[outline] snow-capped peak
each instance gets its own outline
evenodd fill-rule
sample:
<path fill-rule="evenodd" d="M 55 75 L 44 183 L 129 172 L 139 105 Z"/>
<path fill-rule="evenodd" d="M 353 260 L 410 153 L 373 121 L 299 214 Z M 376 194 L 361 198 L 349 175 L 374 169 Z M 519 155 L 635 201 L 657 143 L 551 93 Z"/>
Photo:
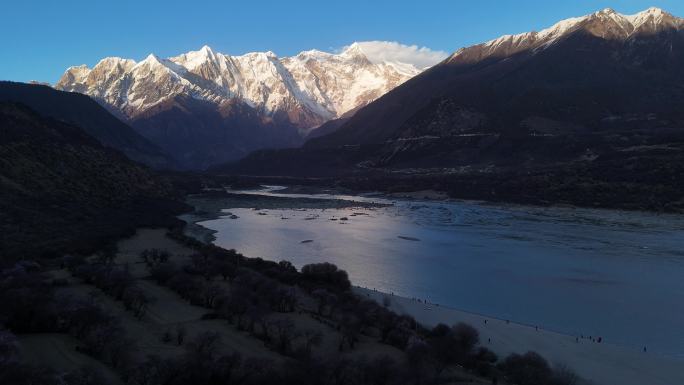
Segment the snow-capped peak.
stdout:
<path fill-rule="evenodd" d="M 126 59 L 118 57 L 107 57 L 102 59 L 97 63 L 95 67 L 100 66 L 104 66 L 125 65 L 123 66 L 135 65 L 136 63 L 134 60 L 130 59 Z"/>
<path fill-rule="evenodd" d="M 335 55 L 330 53 L 314 49 L 311 50 L 303 51 L 296 55 L 299 58 L 309 58 L 313 57 L 318 58 L 328 58 Z"/>
<path fill-rule="evenodd" d="M 68 67 L 67 70 L 67 72 L 78 73 L 82 73 L 91 71 L 90 70 L 90 69 L 86 64 L 82 64 L 82 65 Z"/>
<path fill-rule="evenodd" d="M 67 69 L 62 77 L 65 83 L 77 84 L 81 84 L 85 81 L 91 70 L 87 65 L 83 64 L 82 65 L 69 67 Z M 80 90 L 76 92 L 81 92 Z"/>
<path fill-rule="evenodd" d="M 171 61 L 180 65 L 184 67 L 189 70 L 192 70 L 209 62 L 213 62 L 217 61 L 218 56 L 209 46 L 205 45 L 197 51 L 191 51 L 170 59 Z"/>
<path fill-rule="evenodd" d="M 151 72 L 153 72 L 157 69 L 161 69 L 172 72 L 176 74 L 182 74 L 188 71 L 186 68 L 180 65 L 179 65 L 168 59 L 162 58 L 152 53 L 146 57 L 146 58 L 135 65 L 131 70 L 133 71 L 145 68 Z"/>
<path fill-rule="evenodd" d="M 649 23 L 655 25 L 670 24 L 679 22 L 681 24 L 682 19 L 675 17 L 669 13 L 659 8 L 652 7 L 642 12 L 638 13 L 634 15 L 628 15 L 624 16 L 632 25 L 636 29 Z"/>
<path fill-rule="evenodd" d="M 665 28 L 674 28 L 679 29 L 684 28 L 684 19 L 678 18 L 658 8 L 653 7 L 633 15 L 627 15 L 621 14 L 610 8 L 606 8 L 592 14 L 563 20 L 550 27 L 537 32 L 533 31 L 512 35 L 505 35 L 482 44 L 459 50 L 450 56 L 449 61 L 468 55 L 479 59 L 497 53 L 508 55 L 524 50 L 544 48 L 552 45 L 560 39 L 578 30 L 583 29 L 590 33 L 603 38 L 612 38 L 627 39 L 637 33 L 645 31 L 657 32 Z M 478 53 L 472 53 L 474 49 Z"/>
<path fill-rule="evenodd" d="M 204 45 L 199 51 L 207 55 L 213 55 L 213 51 L 214 52 L 208 45 Z"/>
<path fill-rule="evenodd" d="M 152 65 L 164 65 L 165 59 L 161 58 L 155 54 L 154 53 L 150 53 L 147 57 L 138 63 L 137 62 L 137 66 L 147 65 L 151 64 Z"/>
<path fill-rule="evenodd" d="M 187 54 L 190 55 L 194 54 L 195 58 L 204 60 L 205 61 L 211 60 L 215 60 L 216 56 L 216 54 L 212 49 L 212 48 L 207 45 L 205 45 L 198 51 L 194 51 Z"/>
<path fill-rule="evenodd" d="M 354 42 L 343 50 L 341 54 L 343 55 L 350 56 L 360 55 L 365 56 L 360 44 L 358 42 Z"/>
<path fill-rule="evenodd" d="M 82 92 L 92 96 L 132 118 L 163 101 L 178 96 L 188 96 L 218 104 L 237 98 L 268 116 L 283 111 L 293 123 L 306 130 L 372 101 L 421 71 L 407 63 L 379 61 L 374 64 L 366 57 L 360 44 L 354 42 L 339 53 L 331 53 L 315 50 L 304 51 L 293 57 L 279 58 L 273 51 L 253 52 L 237 56 L 221 54 L 207 46 L 167 59 L 151 54 L 137 63 L 131 59 L 105 58 L 92 70 L 86 67 L 71 67 L 54 87 L 59 89 Z"/>
<path fill-rule="evenodd" d="M 162 64 L 163 59 L 159 58 L 156 54 L 151 53 L 139 62 L 138 61 L 134 67 L 134 69 L 135 69 L 143 67 L 153 68 L 154 67 L 164 67 L 163 62 Z"/>
<path fill-rule="evenodd" d="M 650 8 L 635 15 L 633 16 L 640 16 L 638 15 L 644 16 L 644 15 L 665 16 L 672 16 L 672 15 L 660 8 L 656 7 L 650 7 Z"/>
<path fill-rule="evenodd" d="M 362 63 L 368 63 L 370 66 L 371 62 L 363 50 L 360 44 L 355 42 L 347 47 L 341 52 L 339 56 L 343 57 L 349 60 L 353 60 Z"/>

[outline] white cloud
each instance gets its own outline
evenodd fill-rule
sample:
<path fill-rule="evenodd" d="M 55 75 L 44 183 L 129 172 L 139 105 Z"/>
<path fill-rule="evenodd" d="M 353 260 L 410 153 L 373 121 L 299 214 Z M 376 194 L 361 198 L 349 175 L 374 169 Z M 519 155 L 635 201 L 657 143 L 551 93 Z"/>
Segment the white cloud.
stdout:
<path fill-rule="evenodd" d="M 448 56 L 447 52 L 433 50 L 426 47 L 419 47 L 416 45 L 405 45 L 398 42 L 384 41 L 366 41 L 356 43 L 369 60 L 374 63 L 385 61 L 391 61 L 412 64 L 418 68 L 423 69 L 434 65 L 443 60 Z M 349 48 L 349 46 L 345 46 L 342 50 Z"/>

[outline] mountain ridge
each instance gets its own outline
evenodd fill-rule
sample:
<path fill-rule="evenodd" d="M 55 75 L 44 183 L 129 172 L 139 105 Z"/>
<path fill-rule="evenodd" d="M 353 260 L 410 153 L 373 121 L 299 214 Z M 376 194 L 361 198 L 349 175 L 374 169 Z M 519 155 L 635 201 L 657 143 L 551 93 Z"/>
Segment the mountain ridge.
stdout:
<path fill-rule="evenodd" d="M 134 129 L 122 122 L 105 108 L 88 96 L 79 94 L 60 91 L 44 85 L 0 81 L 0 101 L 22 103 L 44 116 L 63 121 L 78 126 L 105 146 L 119 150 L 131 159 L 158 169 L 167 169 L 176 167 L 176 161 L 164 153 L 161 149 L 139 134 Z"/>
<path fill-rule="evenodd" d="M 590 27 L 589 31 L 597 36 L 608 39 L 628 38 L 636 33 L 650 32 L 654 33 L 668 27 L 682 28 L 684 24 L 684 19 L 678 18 L 660 8 L 652 7 L 644 11 L 631 15 L 621 14 L 610 8 L 605 9 L 588 15 L 566 19 L 540 31 L 533 31 L 510 35 L 504 35 L 483 43 L 460 49 L 448 57 L 445 61 L 450 62 L 458 60 L 462 56 L 468 56 L 469 51 L 481 49 L 481 55 L 477 60 L 482 60 L 484 56 L 491 56 L 502 51 L 509 56 L 524 49 L 542 49 L 547 48 L 558 40 L 580 29 Z M 603 26 L 589 25 L 597 22 Z"/>
<path fill-rule="evenodd" d="M 555 47 L 560 43 L 580 33 L 594 38 L 598 41 L 623 43 L 634 37 L 643 40 L 661 33 L 684 30 L 684 19 L 678 18 L 658 8 L 650 8 L 637 14 L 625 16 L 608 9 L 584 16 L 564 20 L 540 32 L 530 32 L 514 35 L 507 35 L 479 44 L 459 49 L 445 60 L 384 95 L 369 107 L 362 109 L 346 123 L 332 134 L 310 140 L 305 146 L 334 146 L 342 144 L 378 143 L 390 139 L 411 116 L 435 99 L 461 95 L 475 96 L 481 99 L 487 98 L 486 92 L 495 93 L 493 88 L 478 90 L 477 79 L 485 79 L 503 68 L 511 69 L 525 60 L 532 59 Z M 620 22 L 630 22 L 636 27 L 629 32 L 612 33 Z M 464 99 L 460 104 L 466 105 L 472 102 Z M 634 45 L 630 48 L 628 43 L 627 49 L 638 49 Z M 390 111 L 379 111 L 394 106 Z M 575 60 L 569 54 L 567 60 Z M 648 23 L 656 20 L 660 23 Z M 468 88 L 463 91 L 459 87 Z M 572 49 L 587 49 L 582 47 Z"/>
<path fill-rule="evenodd" d="M 421 71 L 414 66 L 405 63 L 369 60 L 359 44 L 352 44 L 338 54 L 314 50 L 304 51 L 295 56 L 280 58 L 272 52 L 255 52 L 237 56 L 223 55 L 206 46 L 168 59 L 151 54 L 140 62 L 114 57 L 102 59 L 92 69 L 85 66 L 70 67 L 54 87 L 58 89 L 87 94 L 135 128 L 138 132 L 176 158 L 185 168 L 202 169 L 215 164 L 238 159 L 255 150 L 268 147 L 295 147 L 302 144 L 304 137 L 321 125 L 365 105 Z"/>
<path fill-rule="evenodd" d="M 20 103 L 0 101 L 0 229 L 4 235 L 0 246 L 0 264 L 28 257 L 54 256 L 63 253 L 92 253 L 114 239 L 129 234 L 139 226 L 165 226 L 177 223 L 176 216 L 186 207 L 176 199 L 176 194 L 169 183 L 145 167 L 132 161 L 117 150 L 107 147 L 75 125 L 45 116 Z M 68 94 L 62 93 L 57 96 L 63 98 Z"/>
<path fill-rule="evenodd" d="M 218 102 L 234 98 L 242 99 L 249 105 L 263 110 L 268 115 L 272 115 L 289 103 L 293 103 L 325 120 L 339 117 L 375 95 L 381 94 L 420 72 L 418 68 L 410 64 L 397 62 L 372 63 L 364 54 L 359 45 L 354 43 L 338 54 L 314 50 L 304 51 L 294 56 L 280 58 L 272 52 L 253 52 L 235 56 L 218 53 L 206 45 L 197 51 L 191 51 L 174 57 L 164 58 L 151 54 L 141 61 L 116 57 L 108 57 L 99 61 L 92 69 L 85 65 L 70 67 L 55 85 L 57 89 L 85 93 L 119 109 L 130 118 L 183 91 L 204 100 Z M 167 88 L 165 94 L 153 95 L 139 94 L 128 82 L 140 82 L 144 76 L 151 75 L 160 78 L 168 75 L 168 82 L 177 82 L 188 89 Z M 328 90 L 325 84 L 320 84 L 324 74 L 315 72 L 314 65 L 327 70 L 335 69 L 337 77 L 343 72 L 363 72 L 364 78 L 360 80 L 351 79 L 336 89 Z M 352 96 L 342 95 L 349 84 L 361 88 Z M 370 81 L 374 82 L 373 87 L 362 87 L 357 84 Z M 359 98 L 364 100 L 354 102 L 344 98 L 355 100 Z M 363 95 L 368 91 L 373 95 Z M 304 129 L 312 128 L 305 124 Z M 280 84 L 274 84 L 277 79 Z"/>

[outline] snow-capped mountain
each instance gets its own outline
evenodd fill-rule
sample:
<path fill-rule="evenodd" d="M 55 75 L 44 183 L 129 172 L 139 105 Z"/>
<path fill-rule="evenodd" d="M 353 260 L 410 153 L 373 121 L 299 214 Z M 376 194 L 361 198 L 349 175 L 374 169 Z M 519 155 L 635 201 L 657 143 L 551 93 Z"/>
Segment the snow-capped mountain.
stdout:
<path fill-rule="evenodd" d="M 396 61 L 370 60 L 363 50 L 363 44 L 354 43 L 337 54 L 313 50 L 290 57 L 280 58 L 272 52 L 256 52 L 238 56 L 231 56 L 216 52 L 207 46 L 172 58 L 161 58 L 153 54 L 140 61 L 111 57 L 103 59 L 92 68 L 83 65 L 69 68 L 56 85 L 57 89 L 82 93 L 94 98 L 188 168 L 204 168 L 213 164 L 237 159 L 256 149 L 299 146 L 307 134 L 327 121 L 351 114 L 422 71 L 414 65 Z"/>
<path fill-rule="evenodd" d="M 411 64 L 395 62 L 371 63 L 356 42 L 337 54 L 313 50 L 304 52 L 292 57 L 280 58 L 271 52 L 258 52 L 237 56 L 223 55 L 204 45 L 200 50 L 165 59 L 152 54 L 140 62 L 119 58 L 105 58 L 91 69 L 86 66 L 70 67 L 54 87 L 63 90 L 84 93 L 113 108 L 132 120 L 154 107 L 179 96 L 187 96 L 219 105 L 236 99 L 255 109 L 265 117 L 272 117 L 279 113 L 300 130 L 306 132 L 357 107 L 367 104 L 422 71 Z"/>
<path fill-rule="evenodd" d="M 504 36 L 484 43 L 461 49 L 412 80 L 403 84 L 359 111 L 329 134 L 308 140 L 300 154 L 293 151 L 280 158 L 275 151 L 270 159 L 263 153 L 244 161 L 230 172 L 276 175 L 288 172 L 303 174 L 301 164 L 295 164 L 294 158 L 319 165 L 335 165 L 334 172 L 349 172 L 362 162 L 364 168 L 428 168 L 456 170 L 515 170 L 547 166 L 552 170 L 581 166 L 579 174 L 588 175 L 589 171 L 607 178 L 622 171 L 621 166 L 640 167 L 647 173 L 674 169 L 667 158 L 676 159 L 684 132 L 684 91 L 684 20 L 657 8 L 651 8 L 634 15 L 623 15 L 609 9 L 562 21 L 542 31 Z M 375 149 L 364 159 L 351 152 L 348 169 L 343 169 L 343 149 L 365 147 Z M 650 153 L 645 149 L 669 148 L 678 148 L 671 153 Z M 647 154 L 655 156 L 642 163 L 633 160 Z M 529 184 L 535 186 L 546 185 L 546 178 Z M 256 167 L 255 160 L 274 167 Z"/>
<path fill-rule="evenodd" d="M 537 32 L 535 31 L 512 35 L 505 35 L 493 40 L 473 46 L 460 49 L 448 58 L 446 62 L 476 62 L 492 56 L 501 57 L 510 56 L 522 51 L 547 49 L 565 37 L 578 31 L 582 31 L 594 36 L 605 39 L 620 40 L 626 40 L 633 36 L 640 34 L 654 34 L 670 29 L 679 30 L 684 28 L 684 19 L 672 15 L 659 8 L 653 7 L 633 15 L 627 15 L 621 14 L 609 8 L 587 15 L 563 20 L 546 29 Z"/>
<path fill-rule="evenodd" d="M 451 57 L 384 95 L 339 124 L 334 132 L 310 139 L 301 148 L 276 151 L 259 151 L 238 161 L 213 168 L 223 174 L 339 178 L 362 189 L 386 189 L 390 186 L 442 189 L 457 198 L 539 204 L 555 203 L 636 209 L 681 210 L 684 202 L 684 48 L 684 20 L 657 9 L 650 9 L 630 17 L 607 10 L 563 21 L 543 31 L 506 36 L 457 51 Z"/>

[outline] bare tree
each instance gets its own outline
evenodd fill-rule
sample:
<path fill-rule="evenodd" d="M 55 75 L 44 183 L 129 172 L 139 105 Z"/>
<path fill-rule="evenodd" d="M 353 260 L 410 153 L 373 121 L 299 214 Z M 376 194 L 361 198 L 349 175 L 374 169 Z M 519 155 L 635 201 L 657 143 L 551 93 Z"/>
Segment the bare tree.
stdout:
<path fill-rule="evenodd" d="M 187 334 L 187 330 L 186 329 L 183 325 L 179 325 L 176 329 L 176 343 L 178 346 L 182 345 L 185 338 Z"/>
<path fill-rule="evenodd" d="M 196 354 L 199 356 L 210 358 L 214 356 L 219 344 L 220 340 L 220 336 L 217 332 L 213 331 L 205 331 L 196 336 L 188 345 L 187 348 L 189 352 Z"/>
<path fill-rule="evenodd" d="M 142 319 L 144 315 L 150 300 L 144 292 L 140 288 L 136 287 L 129 287 L 125 292 L 122 299 L 127 310 L 131 310 L 138 319 Z"/>
<path fill-rule="evenodd" d="M 291 350 L 292 345 L 292 341 L 297 337 L 297 333 L 295 329 L 294 323 L 288 319 L 274 319 L 269 322 L 269 326 L 273 331 L 273 335 L 276 340 L 278 352 L 279 351 L 284 354 L 288 354 Z"/>
<path fill-rule="evenodd" d="M 248 321 L 246 329 L 253 334 L 257 334 L 255 329 L 256 325 L 261 325 L 262 335 L 266 341 L 270 340 L 270 336 L 268 326 L 268 320 L 267 316 L 270 312 L 268 308 L 263 304 L 259 303 L 251 303 L 245 315 L 246 315 Z"/>
<path fill-rule="evenodd" d="M 215 308 L 216 299 L 220 297 L 224 292 L 223 288 L 216 284 L 204 284 L 202 292 L 203 302 L 203 306 L 210 308 Z"/>
<path fill-rule="evenodd" d="M 314 346 L 319 346 L 322 342 L 323 337 L 320 332 L 309 329 L 302 331 L 302 336 L 304 340 L 304 351 L 307 357 L 310 357 Z"/>
<path fill-rule="evenodd" d="M 212 279 L 211 278 L 217 274 L 212 262 L 206 254 L 195 254 L 190 257 L 191 259 L 191 267 L 194 272 L 203 276 L 207 282 Z"/>
<path fill-rule="evenodd" d="M 317 314 L 321 316 L 328 316 L 332 315 L 332 309 L 334 305 L 337 301 L 337 297 L 325 289 L 317 289 L 312 292 L 312 295 L 318 300 L 317 307 Z"/>
<path fill-rule="evenodd" d="M 100 250 L 96 255 L 97 261 L 105 265 L 109 265 L 113 264 L 117 254 L 118 250 L 115 244 L 110 244 Z"/>
<path fill-rule="evenodd" d="M 167 329 L 166 329 L 162 335 L 161 340 L 164 343 L 170 343 L 173 339 L 171 330 Z"/>
<path fill-rule="evenodd" d="M 242 328 L 242 317 L 246 314 L 250 307 L 250 304 L 247 298 L 247 294 L 236 288 L 234 288 L 226 299 L 219 308 L 219 314 L 227 319 L 232 323 L 235 322 L 238 328 Z"/>
<path fill-rule="evenodd" d="M 283 290 L 281 299 L 280 306 L 281 311 L 290 312 L 294 312 L 298 302 L 298 298 L 294 287 L 287 287 L 282 289 Z"/>
<path fill-rule="evenodd" d="M 166 263 L 150 266 L 149 267 L 149 272 L 151 276 L 156 282 L 158 284 L 162 285 L 166 285 L 169 281 L 178 271 L 176 267 L 173 263 Z"/>
<path fill-rule="evenodd" d="M 343 350 L 345 343 L 349 346 L 350 349 L 353 349 L 358 337 L 360 330 L 360 324 L 359 320 L 355 315 L 347 313 L 342 315 L 339 322 L 341 337 L 339 345 L 339 351 Z"/>
<path fill-rule="evenodd" d="M 222 276 L 223 280 L 230 279 L 231 282 L 235 277 L 237 270 L 237 266 L 227 261 L 216 261 L 214 264 L 216 271 Z"/>

